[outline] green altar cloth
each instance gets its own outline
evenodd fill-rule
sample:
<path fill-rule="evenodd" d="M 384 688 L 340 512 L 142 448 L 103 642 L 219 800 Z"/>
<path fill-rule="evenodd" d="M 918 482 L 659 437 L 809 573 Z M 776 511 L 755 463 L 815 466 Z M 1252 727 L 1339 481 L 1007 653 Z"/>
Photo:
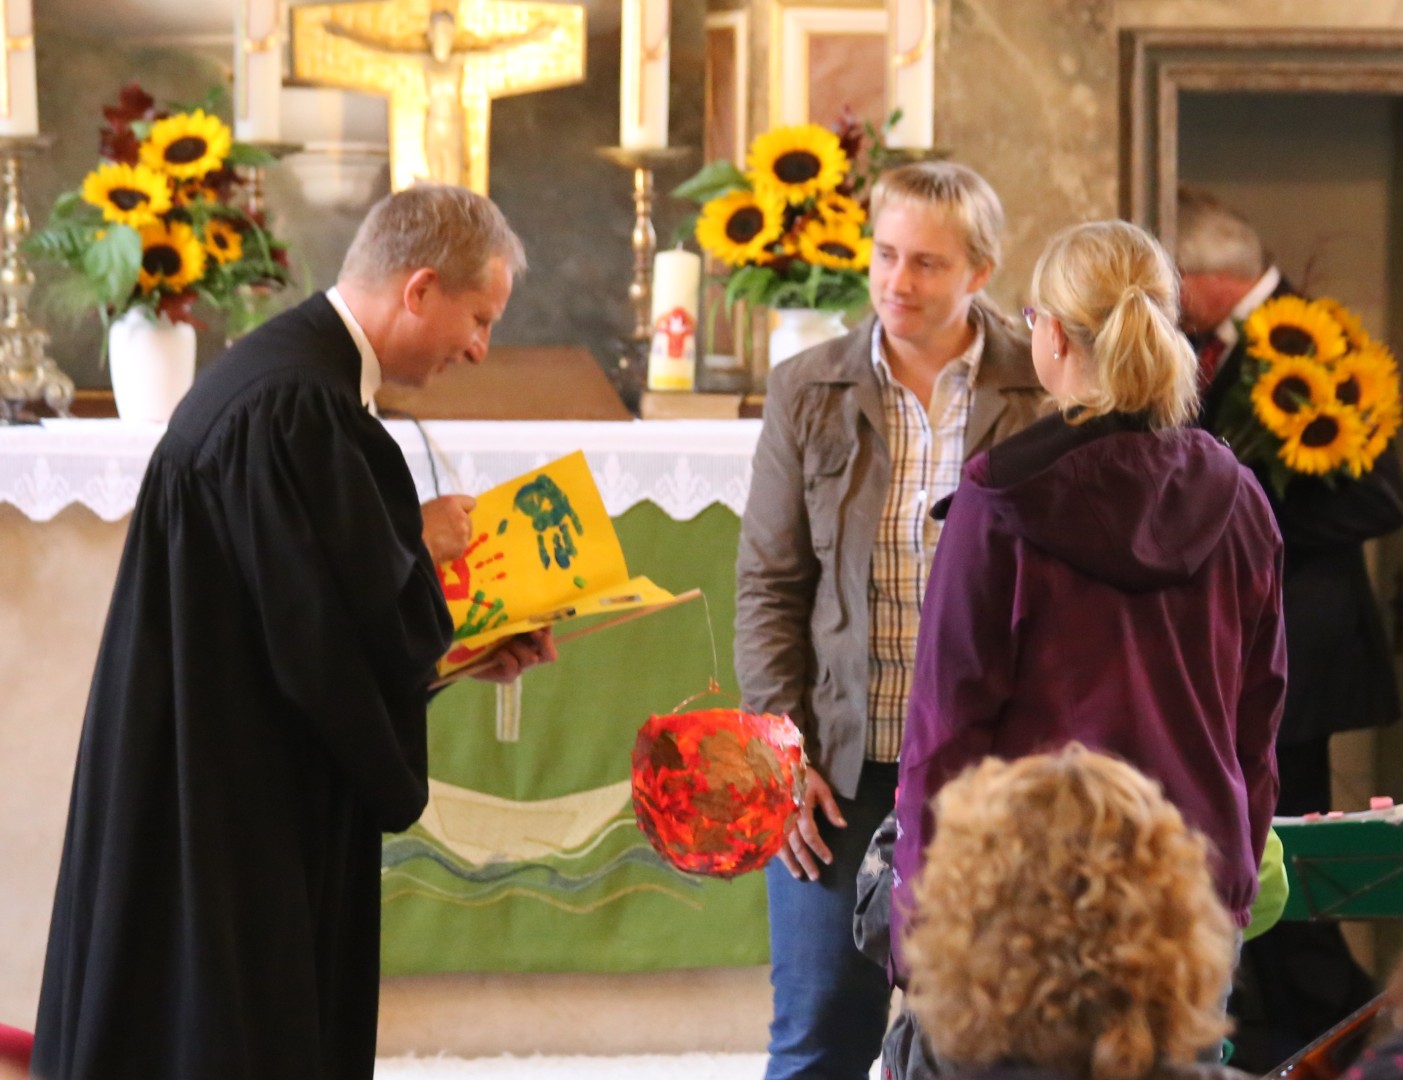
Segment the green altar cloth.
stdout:
<path fill-rule="evenodd" d="M 635 824 L 627 787 L 635 732 L 651 713 L 668 712 L 707 687 L 713 664 L 707 612 L 715 632 L 720 686 L 733 694 L 734 561 L 740 521 L 719 504 L 682 523 L 645 501 L 614 520 L 630 570 L 676 593 L 699 586 L 706 597 L 563 645 L 559 662 L 528 672 L 521 682 L 519 720 L 493 687 L 467 680 L 445 690 L 432 703 L 429 716 L 430 768 L 439 823 L 462 840 L 451 848 L 420 825 L 384 843 L 382 865 L 384 974 L 485 971 L 622 971 L 761 964 L 769 961 L 764 875 L 751 874 L 728 883 L 685 876 L 661 862 Z M 736 704 L 709 697 L 699 704 Z"/>

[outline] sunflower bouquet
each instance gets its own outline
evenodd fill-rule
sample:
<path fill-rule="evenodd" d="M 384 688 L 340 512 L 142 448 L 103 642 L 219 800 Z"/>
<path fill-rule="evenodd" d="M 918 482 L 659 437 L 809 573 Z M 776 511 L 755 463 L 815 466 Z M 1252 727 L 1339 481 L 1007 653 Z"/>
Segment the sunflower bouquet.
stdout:
<path fill-rule="evenodd" d="M 860 127 L 849 115 L 835 132 L 814 124 L 783 127 L 758 136 L 749 147 L 746 172 L 726 160 L 713 161 L 672 193 L 702 205 L 693 230 L 702 249 L 728 267 L 721 275 L 727 307 L 739 301 L 771 307 L 801 307 L 844 312 L 858 310 L 868 302 L 867 274 L 872 244 L 863 191 L 880 167 L 883 151 L 880 134 L 869 125 Z M 871 141 L 865 170 L 856 166 L 864 141 Z"/>
<path fill-rule="evenodd" d="M 59 306 L 79 313 L 96 309 L 105 326 L 134 308 L 145 308 L 151 316 L 204 327 L 192 310 L 198 300 L 226 315 L 226 333 L 235 337 L 257 322 L 266 294 L 289 281 L 286 248 L 270 234 L 261 217 L 239 206 L 237 166 L 263 164 L 273 159 L 259 149 L 234 141 L 229 128 L 211 111 L 214 103 L 174 112 L 157 110 L 154 99 L 133 82 L 122 90 L 117 104 L 103 108 L 105 123 L 100 132 L 100 164 L 86 176 L 79 189 L 59 196 L 46 226 L 29 237 L 25 248 L 39 259 L 62 265 L 75 272 L 50 294 Z"/>
<path fill-rule="evenodd" d="M 1355 479 L 1370 471 L 1400 426 L 1399 368 L 1387 347 L 1367 336 L 1359 319 L 1345 307 L 1330 299 L 1311 301 L 1289 295 L 1266 302 L 1249 316 L 1242 327 L 1246 350 L 1240 380 L 1223 408 L 1220 430 L 1244 463 L 1263 466 L 1276 493 L 1281 496 L 1294 475 Z"/>

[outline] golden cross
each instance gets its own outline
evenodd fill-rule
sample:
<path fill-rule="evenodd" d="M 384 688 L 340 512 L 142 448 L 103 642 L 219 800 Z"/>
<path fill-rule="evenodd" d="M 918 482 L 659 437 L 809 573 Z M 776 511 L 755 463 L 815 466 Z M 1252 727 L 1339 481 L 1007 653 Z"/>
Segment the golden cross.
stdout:
<path fill-rule="evenodd" d="M 389 96 L 392 187 L 398 191 L 422 178 L 460 184 L 485 195 L 488 189 L 491 100 L 500 97 L 572 84 L 584 79 L 584 8 L 578 5 L 514 0 L 365 0 L 300 6 L 292 9 L 292 81 L 382 94 Z"/>

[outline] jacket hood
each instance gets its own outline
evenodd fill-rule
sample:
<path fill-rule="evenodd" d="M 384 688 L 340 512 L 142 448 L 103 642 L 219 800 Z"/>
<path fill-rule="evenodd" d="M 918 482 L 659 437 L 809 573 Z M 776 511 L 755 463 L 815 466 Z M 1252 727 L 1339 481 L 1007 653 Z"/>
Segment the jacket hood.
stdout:
<path fill-rule="evenodd" d="M 1242 473 L 1233 453 L 1212 436 L 1200 429 L 1180 429 L 1168 432 L 1118 431 L 1084 442 L 1051 459 L 1046 466 L 1000 487 L 992 486 L 987 455 L 971 465 L 971 496 L 987 500 L 996 519 L 1009 531 L 1089 577 L 1128 592 L 1143 592 L 1183 583 L 1196 573 L 1223 536 L 1237 498 Z M 1064 424 L 1060 417 L 1050 417 L 1041 424 Z"/>

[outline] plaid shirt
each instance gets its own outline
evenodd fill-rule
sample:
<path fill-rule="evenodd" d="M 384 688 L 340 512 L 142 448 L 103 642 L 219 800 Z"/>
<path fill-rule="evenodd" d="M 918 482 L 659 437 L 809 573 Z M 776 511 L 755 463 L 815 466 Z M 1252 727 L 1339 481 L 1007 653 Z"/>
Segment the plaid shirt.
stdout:
<path fill-rule="evenodd" d="M 892 474 L 875 541 L 869 578 L 869 677 L 866 758 L 887 763 L 898 759 L 908 702 L 923 593 L 941 524 L 930 517 L 929 509 L 958 486 L 964 459 L 964 441 L 971 396 L 986 338 L 981 315 L 972 308 L 975 338 L 965 353 L 946 364 L 935 381 L 928 410 L 913 392 L 895 379 L 883 351 L 881 324 L 873 325 L 872 360 L 881 387 Z"/>

